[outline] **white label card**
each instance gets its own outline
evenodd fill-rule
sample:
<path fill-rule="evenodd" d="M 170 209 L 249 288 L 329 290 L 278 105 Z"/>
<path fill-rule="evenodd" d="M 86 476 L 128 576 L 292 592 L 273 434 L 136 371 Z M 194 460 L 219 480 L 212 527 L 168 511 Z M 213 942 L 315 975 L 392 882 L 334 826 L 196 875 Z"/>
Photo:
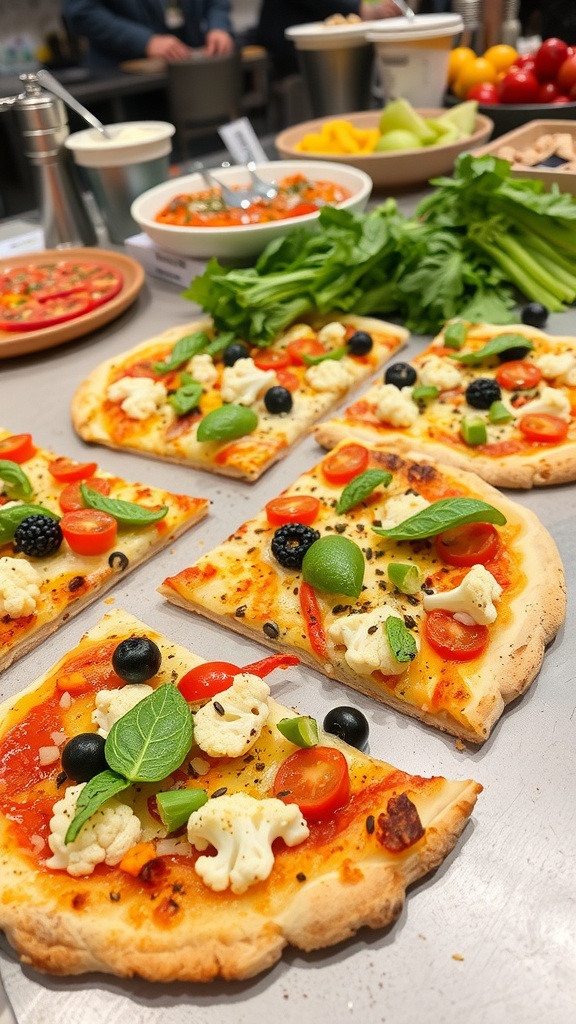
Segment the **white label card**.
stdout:
<path fill-rule="evenodd" d="M 242 117 L 218 129 L 219 134 L 226 148 L 236 163 L 245 164 L 250 161 L 258 163 L 268 163 L 268 158 L 257 137 L 253 127 L 247 117 Z"/>

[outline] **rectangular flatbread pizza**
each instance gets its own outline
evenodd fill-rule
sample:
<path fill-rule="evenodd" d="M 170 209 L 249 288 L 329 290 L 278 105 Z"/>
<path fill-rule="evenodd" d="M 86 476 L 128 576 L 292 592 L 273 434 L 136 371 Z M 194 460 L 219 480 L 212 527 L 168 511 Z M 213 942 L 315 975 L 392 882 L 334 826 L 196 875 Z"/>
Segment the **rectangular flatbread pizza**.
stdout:
<path fill-rule="evenodd" d="M 227 540 L 163 583 L 159 591 L 172 602 L 285 652 L 296 652 L 303 661 L 320 672 L 416 718 L 474 743 L 484 742 L 506 706 L 528 687 L 565 615 L 564 570 L 553 539 L 532 512 L 499 493 L 473 473 L 354 441 L 344 441 L 248 522 L 239 526 Z"/>
<path fill-rule="evenodd" d="M 318 442 L 329 449 L 345 436 L 383 445 L 401 452 L 416 452 L 474 472 L 497 487 L 519 488 L 558 484 L 576 479 L 576 338 L 555 337 L 521 324 L 503 327 L 454 321 L 422 352 L 409 363 L 390 363 L 383 378 L 338 416 L 318 425 L 314 432 Z"/>
<path fill-rule="evenodd" d="M 274 669 L 291 666 L 298 659 L 276 655 L 245 666 L 206 662 L 126 613 L 110 612 L 46 674 L 0 706 L 0 926 L 26 965 L 60 976 L 96 971 L 163 982 L 248 978 L 272 966 L 288 944 L 303 950 L 318 950 L 352 937 L 361 927 L 382 928 L 399 918 L 408 886 L 437 867 L 456 844 L 482 787 L 476 782 L 408 774 L 361 751 L 367 736 L 353 730 L 350 744 L 334 733 L 335 711 L 330 730 L 273 700 Z M 84 690 L 67 688 L 71 677 L 84 677 Z"/>
<path fill-rule="evenodd" d="M 267 348 L 253 348 L 230 333 L 217 332 L 209 319 L 171 330 L 101 364 L 87 377 L 73 397 L 72 416 L 75 429 L 84 440 L 131 451 L 209 471 L 253 481 L 306 435 L 314 424 L 385 363 L 407 340 L 407 331 L 381 320 L 348 316 L 324 318 L 290 327 Z"/>
<path fill-rule="evenodd" d="M 78 612 L 117 583 L 118 579 L 168 545 L 207 514 L 210 505 L 207 499 L 172 493 L 140 483 L 130 483 L 100 468 L 96 461 L 83 463 L 57 455 L 36 445 L 30 434 L 11 434 L 0 428 L 0 670 L 7 668 L 14 660 L 28 652 Z"/>

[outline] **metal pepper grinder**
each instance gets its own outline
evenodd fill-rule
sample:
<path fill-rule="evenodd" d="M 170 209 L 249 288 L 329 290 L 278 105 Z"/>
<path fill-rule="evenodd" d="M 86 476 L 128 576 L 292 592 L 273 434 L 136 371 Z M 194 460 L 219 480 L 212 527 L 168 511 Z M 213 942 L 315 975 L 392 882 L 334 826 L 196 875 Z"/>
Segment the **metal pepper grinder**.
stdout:
<path fill-rule="evenodd" d="M 82 246 L 98 244 L 94 225 L 85 206 L 64 141 L 69 134 L 69 129 L 66 109 L 61 100 L 42 90 L 35 74 L 29 73 L 18 76 L 24 87 L 24 92 L 15 97 L 0 101 L 0 105 L 9 105 L 14 109 L 23 138 L 24 152 L 33 165 L 38 204 L 40 210 L 46 248 Z"/>

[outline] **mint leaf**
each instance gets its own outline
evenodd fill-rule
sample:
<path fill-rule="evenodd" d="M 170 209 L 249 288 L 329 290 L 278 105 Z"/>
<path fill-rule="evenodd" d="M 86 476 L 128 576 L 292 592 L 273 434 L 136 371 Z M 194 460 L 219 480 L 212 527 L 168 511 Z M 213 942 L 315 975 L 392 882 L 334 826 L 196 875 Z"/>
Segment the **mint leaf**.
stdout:
<path fill-rule="evenodd" d="M 449 498 L 439 500 L 392 528 L 372 527 L 374 533 L 395 540 L 407 540 L 422 539 L 436 535 L 448 529 L 474 522 L 487 522 L 502 526 L 507 522 L 506 517 L 494 507 L 478 499 L 466 498 Z"/>
<path fill-rule="evenodd" d="M 65 844 L 73 842 L 88 819 L 98 810 L 100 806 L 116 794 L 127 788 L 131 784 L 126 778 L 110 770 L 105 770 L 92 778 L 82 790 L 77 801 L 75 815 L 68 828 L 65 838 Z"/>
<path fill-rule="evenodd" d="M 407 628 L 403 620 L 399 617 L 391 615 L 387 617 L 384 623 L 384 627 L 390 648 L 395 659 L 401 663 L 410 662 L 416 657 L 417 651 L 416 641 L 413 635 Z"/>
<path fill-rule="evenodd" d="M 387 487 L 393 478 L 390 472 L 372 469 L 365 471 L 357 476 L 344 488 L 336 505 L 335 511 L 338 515 L 344 513 L 364 500 L 373 492 L 376 487 L 382 484 Z"/>
<path fill-rule="evenodd" d="M 127 526 L 145 526 L 150 525 L 164 518 L 169 511 L 168 506 L 162 506 L 157 510 L 149 509 L 131 502 L 107 497 L 81 483 L 80 488 L 81 494 L 86 507 L 100 510 L 107 513 L 117 520 L 119 524 Z"/>
<path fill-rule="evenodd" d="M 203 390 L 202 385 L 193 379 L 190 374 L 182 373 L 182 381 L 180 386 L 174 393 L 170 394 L 168 400 L 178 416 L 184 416 L 193 409 L 197 407 L 202 396 Z"/>
<path fill-rule="evenodd" d="M 162 362 L 153 363 L 153 370 L 157 373 L 166 373 L 177 369 L 195 355 L 205 350 L 210 341 L 208 335 L 203 331 L 197 331 L 192 334 L 184 336 L 176 342 L 170 355 L 166 361 Z"/>
<path fill-rule="evenodd" d="M 512 349 L 520 349 L 524 350 L 524 354 L 534 349 L 534 345 L 532 341 L 524 335 L 516 333 L 504 333 L 492 339 L 477 351 L 463 354 L 451 354 L 449 357 L 465 365 L 476 365 L 482 362 L 493 358 Z"/>
<path fill-rule="evenodd" d="M 32 494 L 32 487 L 28 477 L 19 464 L 10 460 L 0 460 L 0 482 L 3 482 L 5 492 L 11 500 L 19 500 L 29 498 Z"/>
<path fill-rule="evenodd" d="M 191 746 L 193 733 L 193 721 L 187 702 L 173 684 L 163 684 L 142 700 L 113 725 L 106 740 L 105 757 L 111 768 L 131 781 L 157 781 L 163 779 L 178 767 Z"/>

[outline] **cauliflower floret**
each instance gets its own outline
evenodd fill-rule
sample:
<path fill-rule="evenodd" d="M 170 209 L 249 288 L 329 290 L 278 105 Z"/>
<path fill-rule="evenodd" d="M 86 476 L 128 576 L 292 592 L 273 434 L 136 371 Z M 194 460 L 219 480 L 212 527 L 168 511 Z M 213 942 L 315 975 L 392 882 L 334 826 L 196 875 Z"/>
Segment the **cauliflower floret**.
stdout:
<path fill-rule="evenodd" d="M 217 757 L 222 756 L 235 757 L 247 752 L 257 740 L 268 717 L 270 709 L 267 701 L 270 691 L 268 684 L 258 676 L 248 673 L 240 673 L 234 677 L 233 684 L 227 689 L 219 693 L 196 713 L 194 721 L 194 738 L 199 748 L 209 755 Z"/>
<path fill-rule="evenodd" d="M 553 379 L 563 377 L 571 370 L 576 367 L 576 360 L 573 354 L 567 352 L 562 353 L 546 353 L 535 359 L 535 364 L 540 370 L 543 376 L 547 379 Z"/>
<path fill-rule="evenodd" d="M 117 865 L 129 849 L 139 841 L 141 836 L 141 823 L 130 807 L 113 798 L 105 802 L 83 826 L 75 840 L 65 845 L 65 835 L 74 816 L 78 798 L 86 783 L 82 783 L 68 788 L 64 797 L 54 805 L 48 841 L 53 856 L 46 861 L 47 867 L 66 871 L 74 877 L 91 874 L 97 864 L 104 862 L 109 865 Z"/>
<path fill-rule="evenodd" d="M 329 627 L 328 632 L 334 643 L 346 645 L 345 660 L 351 669 L 360 675 L 369 676 L 377 669 L 386 675 L 399 675 L 407 669 L 407 663 L 397 661 L 391 649 L 383 625 L 389 616 L 398 616 L 398 611 L 390 606 L 385 604 L 368 613 L 346 616 L 337 620 Z M 419 650 L 419 639 L 414 635 L 417 648 Z"/>
<path fill-rule="evenodd" d="M 201 353 L 192 357 L 188 364 L 187 369 L 195 381 L 203 385 L 204 388 L 209 389 L 215 383 L 218 378 L 218 371 L 214 364 L 212 357 L 209 353 Z"/>
<path fill-rule="evenodd" d="M 502 588 L 491 573 L 481 563 L 472 567 L 466 575 L 459 586 L 454 589 L 431 595 L 425 594 L 423 600 L 423 606 L 426 612 L 440 609 L 470 616 L 475 623 L 483 625 L 491 624 L 496 620 L 497 612 L 494 602 L 498 600 L 502 593 Z"/>
<path fill-rule="evenodd" d="M 330 322 L 322 327 L 318 333 L 318 341 L 323 344 L 332 345 L 338 347 L 344 344 L 346 336 L 346 328 L 341 322 Z"/>
<path fill-rule="evenodd" d="M 390 497 L 386 502 L 384 509 L 384 515 L 381 520 L 381 526 L 385 529 L 390 529 L 398 525 L 419 512 L 428 507 L 430 503 L 420 494 L 408 493 Z"/>
<path fill-rule="evenodd" d="M 153 688 L 147 684 L 131 684 L 115 690 L 101 690 L 96 694 L 95 703 L 95 709 L 92 714 L 91 721 L 98 726 L 97 733 L 105 738 L 114 724 L 129 711 L 147 696 L 153 692 Z"/>
<path fill-rule="evenodd" d="M 268 877 L 273 868 L 274 858 L 272 847 L 274 840 L 281 837 L 289 847 L 296 846 L 308 837 L 309 830 L 297 804 L 285 804 L 277 798 L 258 799 L 243 793 L 238 793 L 209 800 L 202 808 L 192 813 L 188 821 L 188 840 L 200 852 L 211 846 L 216 848 L 218 855 L 198 858 L 194 868 L 207 886 L 217 892 L 230 888 L 234 893 L 241 894 L 251 885 Z"/>
<path fill-rule="evenodd" d="M 348 368 L 339 361 L 327 359 L 318 364 L 309 366 L 304 375 L 306 381 L 314 390 L 319 392 L 330 391 L 338 391 L 346 389 L 351 384 L 353 377 Z"/>
<path fill-rule="evenodd" d="M 276 379 L 274 370 L 265 371 L 258 368 L 250 356 L 236 361 L 232 366 L 223 369 L 221 384 L 221 395 L 224 402 L 234 403 L 246 406 L 252 405 L 263 390 L 272 385 Z"/>
<path fill-rule="evenodd" d="M 302 338 L 316 338 L 316 333 L 310 325 L 303 323 L 297 323 L 288 328 L 284 334 L 284 342 L 287 344 L 295 340 Z"/>
<path fill-rule="evenodd" d="M 431 356 L 419 369 L 419 379 L 421 384 L 428 386 L 434 386 L 440 391 L 456 388 L 461 385 L 463 379 L 459 369 L 456 365 L 437 356 Z"/>
<path fill-rule="evenodd" d="M 0 558 L 0 613 L 14 619 L 33 614 L 36 608 L 37 600 L 40 595 L 40 585 L 43 579 L 33 566 L 24 559 L 13 558 L 7 556 Z"/>
<path fill-rule="evenodd" d="M 546 386 L 542 389 L 540 396 L 527 403 L 514 411 L 517 416 L 524 416 L 530 414 L 539 414 L 552 415 L 568 421 L 571 419 L 571 404 L 567 395 L 557 389 Z"/>
<path fill-rule="evenodd" d="M 394 384 L 384 384 L 379 387 L 376 406 L 376 414 L 380 420 L 397 427 L 408 427 L 415 423 L 419 415 L 419 409 L 417 405 L 412 399 L 412 387 L 405 387 L 399 390 Z"/>
<path fill-rule="evenodd" d="M 118 404 L 130 419 L 145 420 L 155 413 L 163 405 L 167 398 L 167 390 L 164 384 L 147 377 L 124 377 L 111 384 L 107 391 L 107 399 Z"/>

